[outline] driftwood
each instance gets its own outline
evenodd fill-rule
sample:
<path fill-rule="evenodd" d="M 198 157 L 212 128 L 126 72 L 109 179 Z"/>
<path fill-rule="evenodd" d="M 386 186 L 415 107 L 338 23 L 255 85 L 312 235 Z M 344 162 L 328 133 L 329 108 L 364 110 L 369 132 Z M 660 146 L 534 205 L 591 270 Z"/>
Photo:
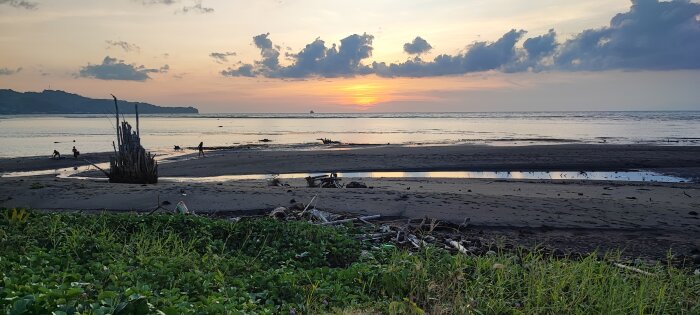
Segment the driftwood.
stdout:
<path fill-rule="evenodd" d="M 132 126 L 126 121 L 119 122 L 119 111 L 117 98 L 113 95 L 115 106 L 115 112 L 117 123 L 117 145 L 113 143 L 114 149 L 114 156 L 110 158 L 110 170 L 108 176 L 110 182 L 119 183 L 131 183 L 150 184 L 157 183 L 158 179 L 158 170 L 154 155 L 144 149 L 140 142 L 138 105 L 135 106 L 136 118 L 136 130 L 132 131 Z"/>
<path fill-rule="evenodd" d="M 358 217 L 352 218 L 339 220 L 321 223 L 321 225 L 332 225 L 339 224 L 356 221 L 357 220 L 365 220 L 377 219 L 381 217 L 381 215 L 372 215 L 368 216 Z"/>
<path fill-rule="evenodd" d="M 617 263 L 612 264 L 616 267 L 627 270 L 631 271 L 645 275 L 650 276 L 654 275 L 655 274 L 637 268 Z"/>
<path fill-rule="evenodd" d="M 329 175 L 309 176 L 305 178 L 307 182 L 308 187 L 312 187 L 313 188 L 317 187 L 324 188 L 340 188 L 344 187 L 340 183 L 341 179 L 338 177 L 337 173 L 332 173 Z"/>
<path fill-rule="evenodd" d="M 453 247 L 459 251 L 457 252 L 459 252 L 465 255 L 469 255 L 469 253 L 467 249 L 458 242 L 453 240 L 448 240 L 448 243 Z"/>

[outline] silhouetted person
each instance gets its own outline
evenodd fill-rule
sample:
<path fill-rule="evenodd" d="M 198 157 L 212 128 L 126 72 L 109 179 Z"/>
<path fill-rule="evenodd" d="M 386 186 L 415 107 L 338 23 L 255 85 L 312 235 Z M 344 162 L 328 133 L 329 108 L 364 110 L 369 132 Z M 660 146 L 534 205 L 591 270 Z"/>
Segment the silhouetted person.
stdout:
<path fill-rule="evenodd" d="M 204 156 L 203 145 L 203 140 L 198 146 L 198 157 L 200 156 Z"/>
<path fill-rule="evenodd" d="M 74 145 L 72 151 L 75 159 L 77 159 L 79 157 L 80 153 L 76 148 Z"/>
<path fill-rule="evenodd" d="M 61 157 L 60 153 L 56 150 L 54 150 L 51 158 L 54 159 L 60 159 Z"/>

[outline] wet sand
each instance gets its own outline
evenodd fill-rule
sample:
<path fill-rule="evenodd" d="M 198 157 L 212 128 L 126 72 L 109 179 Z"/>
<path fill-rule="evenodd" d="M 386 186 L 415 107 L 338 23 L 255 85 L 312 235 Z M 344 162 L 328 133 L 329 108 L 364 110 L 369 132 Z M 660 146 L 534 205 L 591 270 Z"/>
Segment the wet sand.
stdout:
<path fill-rule="evenodd" d="M 511 146 L 505 147 L 478 145 L 407 147 L 392 146 L 345 150 L 301 151 L 275 151 L 263 152 L 252 150 L 209 152 L 207 158 L 190 160 L 172 164 L 164 164 L 159 168 L 161 176 L 213 176 L 225 174 L 258 174 L 343 171 L 348 172 L 359 171 L 513 171 L 617 171 L 641 169 L 654 170 L 696 179 L 700 179 L 700 146 L 599 145 L 581 144 L 564 145 Z"/>
<path fill-rule="evenodd" d="M 180 200 L 197 212 L 228 212 L 233 215 L 290 205 L 291 201 L 306 202 L 317 195 L 317 207 L 336 211 L 410 218 L 430 217 L 456 223 L 468 222 L 474 233 L 513 238 L 524 244 L 544 243 L 577 251 L 623 248 L 635 255 L 662 259 L 669 249 L 687 256 L 700 248 L 700 183 L 659 183 L 553 180 L 514 180 L 407 178 L 396 179 L 384 178 L 360 179 L 372 188 L 348 189 L 307 188 L 303 179 L 282 180 L 288 186 L 270 187 L 265 180 L 231 181 L 219 183 L 180 183 L 164 182 L 154 185 L 129 185 L 71 179 L 57 179 L 49 175 L 19 178 L 0 178 L 0 207 L 25 207 L 57 211 L 88 210 L 140 211 L 154 209 L 158 199 L 169 202 L 169 210 Z M 250 150 L 244 151 L 209 152 L 208 157 L 161 164 L 161 176 L 208 176 L 235 174 L 337 171 L 402 170 L 611 170 L 644 169 L 697 178 L 700 167 L 700 147 L 670 147 L 598 145 L 553 145 L 549 146 L 514 147 L 462 146 L 409 148 L 387 147 L 339 151 L 283 152 Z M 2 168 L 12 162 L 0 160 Z"/>

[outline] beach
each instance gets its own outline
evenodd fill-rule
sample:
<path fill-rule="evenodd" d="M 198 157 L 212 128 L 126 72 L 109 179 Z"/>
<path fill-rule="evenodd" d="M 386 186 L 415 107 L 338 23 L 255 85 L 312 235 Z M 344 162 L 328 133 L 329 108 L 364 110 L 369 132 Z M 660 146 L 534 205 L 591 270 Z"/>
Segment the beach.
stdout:
<path fill-rule="evenodd" d="M 193 158 L 194 153 L 160 164 L 161 183 L 153 185 L 114 184 L 90 180 L 54 177 L 50 175 L 0 178 L 0 207 L 21 207 L 58 211 L 149 211 L 165 201 L 169 210 L 181 201 L 197 213 L 219 213 L 231 217 L 261 213 L 277 207 L 309 202 L 316 195 L 314 206 L 331 211 L 364 214 L 379 214 L 388 219 L 432 218 L 457 224 L 468 224 L 472 232 L 494 238 L 505 237 L 526 245 L 546 244 L 573 252 L 620 249 L 634 256 L 662 259 L 670 249 L 681 255 L 692 256 L 700 247 L 700 229 L 697 212 L 700 207 L 700 185 L 697 180 L 700 168 L 700 147 L 687 146 L 603 145 L 574 144 L 502 147 L 475 145 L 401 147 L 393 146 L 339 150 L 297 151 L 270 151 L 250 149 L 208 151 L 205 158 Z M 282 186 L 269 186 L 267 180 L 197 180 L 192 177 L 250 174 L 267 174 L 345 171 L 410 171 L 492 170 L 497 171 L 608 171 L 647 170 L 692 179 L 685 183 L 663 183 L 627 181 L 479 179 L 443 178 L 345 178 L 340 182 L 360 181 L 369 188 L 310 189 L 303 178 L 282 180 Z M 47 158 L 25 159 L 0 159 L 2 172 L 70 166 L 69 160 L 54 161 Z M 94 155 L 97 164 L 108 156 Z"/>

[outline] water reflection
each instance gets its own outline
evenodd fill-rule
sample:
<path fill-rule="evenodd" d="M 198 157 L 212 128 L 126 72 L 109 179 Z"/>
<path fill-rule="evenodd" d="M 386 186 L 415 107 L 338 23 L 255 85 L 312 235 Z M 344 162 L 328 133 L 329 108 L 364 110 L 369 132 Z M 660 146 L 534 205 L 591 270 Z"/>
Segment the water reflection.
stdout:
<path fill-rule="evenodd" d="M 503 171 L 499 172 L 487 171 L 435 171 L 433 172 L 352 172 L 338 173 L 338 177 L 353 178 L 451 178 L 474 179 L 507 179 L 530 180 L 580 180 L 654 182 L 682 183 L 689 181 L 683 178 L 646 171 L 631 171 L 607 172 L 593 171 L 589 172 L 547 171 L 526 172 L 516 171 Z M 235 180 L 263 180 L 272 178 L 270 174 L 251 174 L 249 175 L 227 175 L 208 177 L 162 177 L 161 181 L 180 182 L 217 182 Z M 277 175 L 282 179 L 294 179 L 327 174 L 328 173 L 288 173 Z"/>
<path fill-rule="evenodd" d="M 689 182 L 687 179 L 671 176 L 649 171 L 621 171 L 613 172 L 595 171 L 581 172 L 569 171 L 532 171 L 528 172 L 516 171 L 443 171 L 421 172 L 386 171 L 380 172 L 341 172 L 337 173 L 339 177 L 350 178 L 449 178 L 472 179 L 502 179 L 525 180 L 581 180 L 612 181 L 655 182 L 680 183 Z M 5 173 L 1 177 L 19 177 L 45 175 L 55 175 L 60 178 L 87 179 L 100 180 L 96 178 L 75 176 L 83 172 L 97 170 L 94 166 L 89 165 L 75 168 L 67 168 L 51 170 Z M 219 182 L 237 180 L 266 180 L 272 178 L 272 174 L 250 174 L 248 175 L 226 175 L 206 177 L 160 177 L 160 181 L 167 182 Z M 329 173 L 288 173 L 274 175 L 281 179 L 298 179 L 313 176 L 325 175 Z M 159 159 L 161 163 L 176 161 L 171 155 L 170 160 Z M 102 163 L 97 165 L 104 169 L 109 167 L 108 163 Z M 179 159 L 187 158 L 183 156 Z"/>

